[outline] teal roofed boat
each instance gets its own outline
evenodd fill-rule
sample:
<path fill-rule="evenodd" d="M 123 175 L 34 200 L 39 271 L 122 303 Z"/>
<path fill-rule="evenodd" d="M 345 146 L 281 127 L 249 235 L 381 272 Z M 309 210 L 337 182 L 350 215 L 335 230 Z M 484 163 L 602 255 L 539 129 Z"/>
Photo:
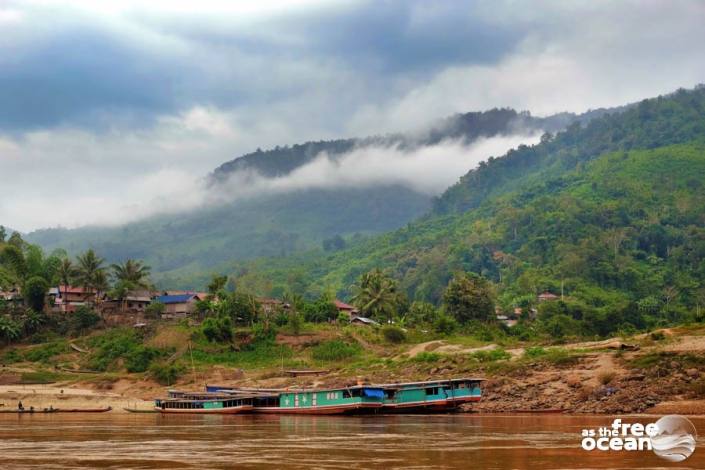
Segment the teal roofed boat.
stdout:
<path fill-rule="evenodd" d="M 209 392 L 229 393 L 235 396 L 245 396 L 254 394 L 252 411 L 256 413 L 281 414 L 353 414 L 379 410 L 383 406 L 385 394 L 381 387 L 360 385 L 356 386 L 326 389 L 256 389 L 210 386 L 206 386 Z"/>
<path fill-rule="evenodd" d="M 384 384 L 380 385 L 364 385 L 327 389 L 279 389 L 243 388 L 224 386 L 206 385 L 207 392 L 231 394 L 237 396 L 252 396 L 253 413 L 335 414 L 370 412 L 374 413 L 397 412 L 411 413 L 416 412 L 445 412 L 457 410 L 463 404 L 480 401 L 481 397 L 481 378 L 457 378 L 426 381 Z"/>
<path fill-rule="evenodd" d="M 453 379 L 412 382 L 376 385 L 384 390 L 385 396 L 382 412 L 403 412 L 407 413 L 418 412 L 445 412 L 457 410 L 459 406 L 466 403 L 477 402 L 481 400 L 481 383 L 485 379 L 475 378 L 459 378 Z"/>
<path fill-rule="evenodd" d="M 168 398 L 160 399 L 155 399 L 155 410 L 161 413 L 168 414 L 235 414 L 251 412 L 253 408 L 253 396 L 234 396 L 230 394 L 202 392 L 185 392 L 170 390 Z"/>

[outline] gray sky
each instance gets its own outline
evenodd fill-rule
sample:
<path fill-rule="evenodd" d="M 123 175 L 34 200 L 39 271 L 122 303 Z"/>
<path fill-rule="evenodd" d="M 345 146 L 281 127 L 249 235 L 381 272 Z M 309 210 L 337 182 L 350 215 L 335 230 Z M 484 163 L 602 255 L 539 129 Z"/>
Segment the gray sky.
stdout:
<path fill-rule="evenodd" d="M 158 211 L 186 209 L 198 204 L 199 179 L 219 163 L 255 149 L 319 139 L 365 135 L 418 128 L 431 120 L 454 113 L 507 105 L 541 115 L 621 104 L 705 82 L 705 3 L 696 1 L 424 1 L 303 1 L 259 0 L 255 2 L 155 0 L 148 1 L 42 0 L 0 0 L 0 223 L 28 231 L 40 227 L 122 222 Z M 407 171 L 412 186 L 436 188 L 440 183 L 425 184 L 424 158 L 415 155 Z M 465 165 L 448 165 L 460 174 L 434 176 L 433 182 L 455 178 L 477 163 L 476 148 Z M 374 151 L 358 156 L 368 163 Z M 487 145 L 497 152 L 502 146 Z"/>

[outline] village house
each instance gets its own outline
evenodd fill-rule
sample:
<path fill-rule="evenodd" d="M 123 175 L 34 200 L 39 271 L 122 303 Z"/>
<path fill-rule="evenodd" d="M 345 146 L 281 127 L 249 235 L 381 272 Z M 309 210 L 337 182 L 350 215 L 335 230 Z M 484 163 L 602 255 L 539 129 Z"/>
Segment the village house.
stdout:
<path fill-rule="evenodd" d="M 53 288 L 49 290 L 49 298 L 53 300 L 52 312 L 70 313 L 75 312 L 78 307 L 92 303 L 98 303 L 106 298 L 105 294 L 100 292 L 88 291 L 82 287 L 66 286 L 62 285 L 57 288 Z"/>
<path fill-rule="evenodd" d="M 334 304 L 338 311 L 347 315 L 348 318 L 351 322 L 355 318 L 359 316 L 359 310 L 355 307 L 351 305 L 345 303 L 335 298 Z"/>
<path fill-rule="evenodd" d="M 277 299 L 265 298 L 257 298 L 257 302 L 260 304 L 263 314 L 267 315 L 283 309 L 288 309 L 292 306 L 289 304 Z"/>
<path fill-rule="evenodd" d="M 127 313 L 138 314 L 143 313 L 151 302 L 153 296 L 151 291 L 146 290 L 137 290 L 133 291 L 129 291 L 123 299 L 111 299 L 107 300 L 101 304 L 101 310 L 103 314 L 122 313 Z"/>
<path fill-rule="evenodd" d="M 191 292 L 193 293 L 176 294 L 170 295 L 166 294 L 155 297 L 154 301 L 165 305 L 165 309 L 161 317 L 167 319 L 172 318 L 183 318 L 195 312 L 196 306 L 196 302 L 206 299 L 207 295 L 200 293 Z"/>

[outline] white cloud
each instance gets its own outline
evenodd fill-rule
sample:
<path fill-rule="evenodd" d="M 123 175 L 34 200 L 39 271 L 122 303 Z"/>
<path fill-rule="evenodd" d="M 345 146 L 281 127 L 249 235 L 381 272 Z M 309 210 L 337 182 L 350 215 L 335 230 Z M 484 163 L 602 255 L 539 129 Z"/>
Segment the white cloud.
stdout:
<path fill-rule="evenodd" d="M 365 147 L 354 150 L 336 159 L 324 154 L 320 155 L 310 163 L 298 168 L 287 176 L 263 181 L 263 187 L 266 192 L 281 192 L 312 188 L 330 189 L 344 187 L 355 188 L 379 185 L 402 185 L 430 195 L 436 195 L 457 181 L 459 177 L 491 156 L 500 156 L 521 144 L 536 144 L 540 138 L 539 134 L 503 136 L 481 139 L 467 146 L 458 141 L 446 141 L 434 146 L 424 147 L 408 152 L 403 151 L 396 147 Z"/>

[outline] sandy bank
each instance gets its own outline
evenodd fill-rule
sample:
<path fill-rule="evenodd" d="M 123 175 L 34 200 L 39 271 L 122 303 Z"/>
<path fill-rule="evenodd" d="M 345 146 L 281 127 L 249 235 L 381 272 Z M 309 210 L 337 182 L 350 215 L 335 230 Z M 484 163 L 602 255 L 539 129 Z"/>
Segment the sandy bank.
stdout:
<path fill-rule="evenodd" d="M 26 410 L 32 407 L 39 409 L 51 407 L 56 408 L 90 408 L 113 407 L 112 412 L 126 412 L 123 408 L 151 409 L 152 401 L 135 398 L 130 398 L 117 393 L 92 390 L 85 388 L 77 388 L 58 384 L 60 385 L 0 385 L 0 410 L 16 409 L 19 401 L 21 401 Z"/>

